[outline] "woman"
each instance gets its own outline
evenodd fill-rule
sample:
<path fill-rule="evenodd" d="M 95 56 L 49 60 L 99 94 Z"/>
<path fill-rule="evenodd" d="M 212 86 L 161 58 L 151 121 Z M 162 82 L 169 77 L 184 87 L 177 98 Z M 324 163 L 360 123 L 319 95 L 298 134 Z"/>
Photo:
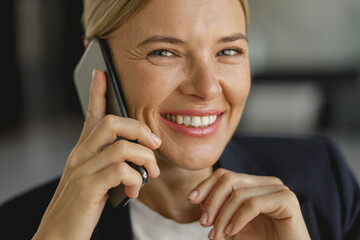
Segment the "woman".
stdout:
<path fill-rule="evenodd" d="M 240 0 L 198 0 L 104 1 L 86 0 L 84 4 L 84 23 L 86 34 L 86 47 L 92 38 L 106 38 L 110 46 L 115 67 L 123 89 L 131 119 L 105 115 L 106 82 L 104 72 L 94 70 L 90 104 L 84 128 L 79 141 L 70 155 L 59 184 L 33 239 L 104 239 L 115 239 L 118 233 L 118 239 L 167 239 L 171 238 L 186 239 L 249 239 L 306 239 L 331 236 L 337 239 L 356 234 L 356 223 L 359 219 L 359 203 L 350 201 L 340 192 L 333 197 L 334 188 L 343 189 L 341 184 L 346 185 L 355 198 L 359 200 L 359 190 L 347 169 L 336 154 L 330 144 L 320 139 L 271 139 L 241 138 L 233 135 L 242 113 L 250 88 L 250 72 L 246 32 L 248 21 L 247 2 Z M 120 184 L 126 185 L 126 194 L 134 200 L 124 209 L 112 209 L 105 206 L 108 198 L 107 190 Z M 151 179 L 143 189 L 139 191 L 142 181 L 140 175 L 123 161 L 125 160 L 145 167 Z M 324 179 L 328 182 L 330 190 L 325 190 L 322 184 L 316 188 L 317 181 Z M 299 204 L 299 198 L 314 200 L 315 212 L 310 203 Z M 123 140 L 113 143 L 118 136 L 133 140 L 138 140 L 139 144 Z M 342 175 L 346 183 L 335 181 L 334 173 Z M 326 219 L 327 211 L 339 220 L 334 221 Z M 333 199 L 337 201 L 334 205 L 324 203 Z M 317 197 L 320 190 L 323 195 L 322 201 Z M 336 228 L 336 233 L 324 228 Z M 329 172 L 315 176 L 323 170 Z M 340 165 L 335 170 L 331 164 Z M 307 216 L 306 225 L 302 214 Z M 356 212 L 349 212 L 350 207 Z"/>

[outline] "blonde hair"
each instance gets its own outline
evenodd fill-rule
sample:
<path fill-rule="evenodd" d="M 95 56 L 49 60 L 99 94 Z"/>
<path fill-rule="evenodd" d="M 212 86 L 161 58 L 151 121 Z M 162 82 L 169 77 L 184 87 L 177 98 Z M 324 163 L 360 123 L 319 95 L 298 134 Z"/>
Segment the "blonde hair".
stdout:
<path fill-rule="evenodd" d="M 84 8 L 82 18 L 82 23 L 84 28 L 85 34 L 85 38 L 89 39 L 96 38 L 106 38 L 114 31 L 125 24 L 128 20 L 141 10 L 149 0 L 83 0 L 83 6 Z M 249 23 L 249 13 L 247 0 L 239 0 L 243 9 L 246 22 L 246 30 Z"/>

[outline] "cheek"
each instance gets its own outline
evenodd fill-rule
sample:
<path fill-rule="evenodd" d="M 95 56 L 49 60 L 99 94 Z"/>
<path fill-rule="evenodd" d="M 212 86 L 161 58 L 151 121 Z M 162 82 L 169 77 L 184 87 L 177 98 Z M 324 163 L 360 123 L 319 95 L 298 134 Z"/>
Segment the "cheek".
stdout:
<path fill-rule="evenodd" d="M 237 127 L 242 116 L 246 101 L 249 94 L 251 83 L 250 69 L 249 64 L 245 64 L 231 71 L 227 71 L 223 77 L 224 81 L 222 83 L 223 89 L 223 93 L 226 100 L 230 107 L 230 109 L 227 120 L 227 124 L 226 124 L 229 135 L 228 141 L 230 139 Z"/>
<path fill-rule="evenodd" d="M 222 84 L 224 95 L 228 102 L 231 106 L 233 111 L 238 109 L 242 111 L 249 93 L 251 84 L 251 80 L 250 69 L 248 61 L 246 62 L 242 64 L 235 67 L 232 67 L 228 69 L 224 69 L 224 71 L 222 71 L 220 79 L 222 80 Z"/>
<path fill-rule="evenodd" d="M 132 62 L 128 61 L 118 65 L 118 72 L 121 73 L 120 80 L 131 117 L 132 116 L 137 119 L 142 118 L 138 115 L 145 111 L 150 111 L 155 109 L 168 98 L 177 87 L 178 83 L 179 70 L 177 68 L 154 66 L 146 62 Z M 126 69 L 119 66 L 126 66 Z"/>

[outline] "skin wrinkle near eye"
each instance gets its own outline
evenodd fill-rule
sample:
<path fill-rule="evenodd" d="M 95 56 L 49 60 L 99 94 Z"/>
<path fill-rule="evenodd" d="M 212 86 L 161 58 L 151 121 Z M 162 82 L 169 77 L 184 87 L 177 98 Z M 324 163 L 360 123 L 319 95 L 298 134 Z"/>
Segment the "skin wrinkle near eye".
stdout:
<path fill-rule="evenodd" d="M 152 55 L 150 54 L 156 51 L 168 51 L 172 52 L 175 56 L 163 57 L 162 58 L 166 58 L 175 57 L 181 55 L 176 51 L 171 49 L 163 48 L 165 47 L 154 48 L 157 50 L 148 50 L 148 47 L 145 47 L 145 49 L 141 48 L 126 48 L 126 50 L 128 57 L 129 60 L 140 60 L 152 63 L 156 65 L 167 65 L 169 64 L 160 63 L 155 61 L 153 58 L 160 58 L 162 57 L 160 56 Z M 156 61 L 162 61 L 160 60 L 162 59 L 158 60 Z"/>
<path fill-rule="evenodd" d="M 142 53 L 140 53 L 142 52 L 138 50 L 140 49 L 133 49 L 127 48 L 126 51 L 127 53 L 128 51 L 129 57 L 130 55 L 129 59 L 134 60 L 146 60 L 146 54 Z"/>

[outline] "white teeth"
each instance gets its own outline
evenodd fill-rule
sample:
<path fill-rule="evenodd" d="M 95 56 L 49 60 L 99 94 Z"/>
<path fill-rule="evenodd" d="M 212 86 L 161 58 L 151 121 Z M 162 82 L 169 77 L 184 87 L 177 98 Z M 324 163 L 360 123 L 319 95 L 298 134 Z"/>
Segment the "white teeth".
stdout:
<path fill-rule="evenodd" d="M 197 127 L 195 128 L 202 127 L 206 127 L 215 123 L 217 119 L 217 115 L 203 116 L 185 116 L 179 115 L 165 114 L 160 115 L 168 120 L 178 124 L 183 125 L 190 127 Z"/>
<path fill-rule="evenodd" d="M 211 124 L 212 123 L 215 122 L 217 118 L 217 115 L 211 115 L 209 120 Z"/>
<path fill-rule="evenodd" d="M 205 117 L 201 117 L 201 125 L 206 126 L 210 125 L 209 124 L 209 116 L 203 116 Z"/>
<path fill-rule="evenodd" d="M 176 123 L 179 124 L 183 124 L 183 117 L 179 115 L 177 116 L 176 117 Z"/>
<path fill-rule="evenodd" d="M 198 127 L 201 126 L 201 118 L 197 116 L 193 116 L 191 121 L 191 125 L 194 127 Z"/>
<path fill-rule="evenodd" d="M 184 119 L 184 124 L 185 126 L 189 126 L 191 123 L 191 118 L 189 116 L 185 116 Z"/>

